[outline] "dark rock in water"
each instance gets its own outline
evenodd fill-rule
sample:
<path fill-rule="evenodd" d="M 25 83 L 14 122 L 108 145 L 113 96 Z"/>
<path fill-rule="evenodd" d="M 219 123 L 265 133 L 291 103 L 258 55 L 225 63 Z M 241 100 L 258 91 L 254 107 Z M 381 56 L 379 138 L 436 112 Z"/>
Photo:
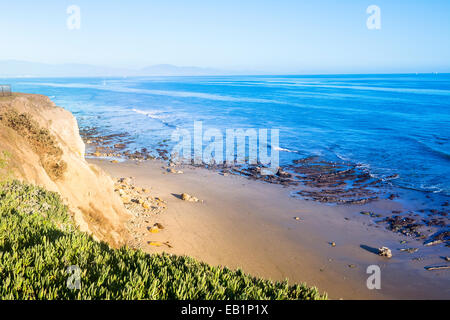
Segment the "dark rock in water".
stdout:
<path fill-rule="evenodd" d="M 449 241 L 450 239 L 450 231 L 446 230 L 448 231 L 443 231 L 438 233 L 438 234 L 434 236 L 434 239 L 440 239 L 445 241 Z"/>
<path fill-rule="evenodd" d="M 428 226 L 433 226 L 446 227 L 447 225 L 446 221 L 445 221 L 441 219 L 437 219 L 433 218 L 434 219 L 424 220 L 422 221 Z"/>
<path fill-rule="evenodd" d="M 394 174 L 394 175 L 389 176 L 384 179 L 386 180 L 391 180 L 399 178 L 399 175 L 398 174 Z"/>
<path fill-rule="evenodd" d="M 356 164 L 345 162 L 333 162 L 321 160 L 317 157 L 310 157 L 304 159 L 296 160 L 293 165 L 286 167 L 292 172 L 296 173 L 296 177 L 306 186 L 317 190 L 307 191 L 300 191 L 296 193 L 304 198 L 326 203 L 347 204 L 362 205 L 378 199 L 378 193 L 377 188 L 382 185 L 382 181 L 378 179 L 373 178 L 366 169 Z"/>
<path fill-rule="evenodd" d="M 227 172 L 230 174 L 244 176 L 252 180 L 258 180 L 269 183 L 274 184 L 279 184 L 286 187 L 289 186 L 295 186 L 299 184 L 299 181 L 297 180 L 289 173 L 280 168 L 276 172 L 276 174 L 272 174 L 272 169 L 258 166 L 247 166 L 249 167 L 241 166 L 232 166 Z M 218 169 L 221 166 L 217 166 Z"/>
<path fill-rule="evenodd" d="M 361 211 L 360 214 L 369 216 L 373 218 L 377 218 L 382 217 L 380 216 L 382 215 L 378 214 L 368 211 Z"/>
<path fill-rule="evenodd" d="M 408 236 L 413 236 L 417 237 L 421 236 L 420 232 L 418 230 L 422 225 L 418 223 L 417 222 L 416 220 L 410 217 L 392 216 L 393 217 L 388 217 L 384 219 L 384 222 L 388 223 L 388 229 L 394 232 L 398 232 Z"/>
<path fill-rule="evenodd" d="M 291 174 L 285 171 L 284 172 L 282 168 L 279 168 L 277 174 L 279 176 L 285 178 L 291 178 L 292 176 Z"/>
<path fill-rule="evenodd" d="M 116 143 L 115 145 L 114 143 L 114 148 L 121 150 L 125 149 L 126 147 L 127 146 L 123 143 Z"/>
<path fill-rule="evenodd" d="M 446 230 L 447 231 L 442 231 L 435 234 L 430 237 L 424 244 L 426 246 L 430 246 L 447 242 L 447 246 L 449 244 L 450 240 L 450 231 Z"/>

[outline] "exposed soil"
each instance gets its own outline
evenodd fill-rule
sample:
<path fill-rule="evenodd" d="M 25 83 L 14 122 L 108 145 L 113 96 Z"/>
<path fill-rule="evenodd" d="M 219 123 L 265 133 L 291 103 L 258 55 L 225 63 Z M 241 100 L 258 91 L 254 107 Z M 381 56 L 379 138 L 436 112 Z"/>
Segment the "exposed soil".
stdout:
<path fill-rule="evenodd" d="M 0 114 L 0 121 L 6 126 L 13 129 L 20 135 L 25 138 L 33 149 L 39 156 L 42 165 L 51 178 L 56 179 L 62 178 L 67 167 L 67 163 L 61 159 L 63 153 L 61 149 L 58 145 L 55 138 L 48 129 L 41 127 L 28 113 L 20 113 L 13 109 L 8 109 Z"/>

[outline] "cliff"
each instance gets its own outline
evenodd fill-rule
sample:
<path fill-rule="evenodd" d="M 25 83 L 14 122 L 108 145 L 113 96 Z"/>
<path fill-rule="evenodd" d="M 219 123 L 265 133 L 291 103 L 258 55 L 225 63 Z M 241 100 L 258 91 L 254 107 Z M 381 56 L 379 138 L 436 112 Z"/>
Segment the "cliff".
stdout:
<path fill-rule="evenodd" d="M 58 192 L 65 201 L 75 222 L 81 230 L 91 233 L 96 239 L 107 241 L 110 245 L 117 247 L 125 243 L 128 239 L 128 233 L 124 225 L 130 217 L 119 198 L 114 192 L 114 185 L 112 179 L 98 167 L 89 164 L 84 160 L 85 146 L 79 134 L 77 122 L 71 113 L 55 105 L 49 98 L 40 95 L 22 94 L 15 94 L 11 97 L 0 97 L 0 150 L 6 158 L 7 169 L 3 169 L 2 176 L 10 175 L 19 180 L 41 186 L 48 190 Z"/>

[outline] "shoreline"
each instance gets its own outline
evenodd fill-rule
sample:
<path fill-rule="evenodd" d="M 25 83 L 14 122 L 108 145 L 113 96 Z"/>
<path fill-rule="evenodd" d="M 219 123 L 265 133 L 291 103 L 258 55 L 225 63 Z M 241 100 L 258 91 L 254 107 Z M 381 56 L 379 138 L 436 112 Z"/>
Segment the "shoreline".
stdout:
<path fill-rule="evenodd" d="M 165 162 L 158 160 L 150 160 L 143 162 L 128 161 L 115 163 L 100 159 L 86 159 L 89 163 L 98 165 L 114 178 L 133 177 L 137 186 L 151 189 L 152 194 L 167 202 L 167 211 L 149 218 L 149 224 L 160 223 L 166 228 L 158 234 L 151 234 L 142 226 L 144 236 L 142 250 L 151 253 L 166 252 L 179 255 L 188 255 L 213 265 L 222 265 L 232 268 L 242 268 L 244 272 L 272 280 L 289 279 L 290 283 L 296 282 L 318 287 L 321 292 L 327 292 L 331 299 L 433 299 L 450 298 L 448 286 L 448 270 L 428 272 L 423 267 L 444 263 L 434 251 L 443 252 L 446 248 L 423 247 L 421 242 L 378 226 L 369 218 L 354 214 L 362 210 L 395 210 L 400 208 L 400 203 L 382 200 L 368 204 L 332 206 L 291 197 L 286 187 L 251 180 L 235 175 L 222 176 L 212 170 L 182 166 L 177 167 L 183 174 L 167 173 Z M 366 272 L 367 266 L 380 265 L 382 276 L 382 290 L 367 290 L 366 281 L 369 276 Z M 370 252 L 370 248 L 378 248 L 383 246 L 390 247 L 394 255 L 392 259 L 387 259 Z M 190 203 L 179 199 L 180 193 L 187 193 L 205 201 L 202 203 Z M 154 247 L 145 244 L 149 241 L 169 241 L 171 246 Z M 421 248 L 417 253 L 410 254 L 397 250 L 411 247 Z M 336 242 L 336 247 L 331 246 L 330 242 Z M 424 260 L 411 260 L 418 257 Z M 399 244 L 405 240 L 408 244 Z"/>
<path fill-rule="evenodd" d="M 398 178 L 398 173 L 384 178 L 375 177 L 365 166 L 348 160 L 342 161 L 333 161 L 315 155 L 303 158 L 297 159 L 279 167 L 278 172 L 274 175 L 262 175 L 263 165 L 223 164 L 212 165 L 200 164 L 182 164 L 197 168 L 202 168 L 215 171 L 221 174 L 241 176 L 251 180 L 289 187 L 293 187 L 290 192 L 292 197 L 310 201 L 333 205 L 363 205 L 388 200 L 401 203 L 400 207 L 394 205 L 395 210 L 380 210 L 383 212 L 362 211 L 358 213 L 369 215 L 376 223 L 384 226 L 389 230 L 413 237 L 426 243 L 437 241 L 450 247 L 450 231 L 447 226 L 450 221 L 449 199 L 445 195 L 435 194 L 419 190 L 407 189 L 395 185 L 390 182 Z M 125 132 L 109 135 L 100 135 L 100 127 L 90 127 L 85 129 L 81 128 L 80 133 L 87 146 L 86 156 L 94 158 L 107 159 L 115 162 L 128 161 L 139 161 L 162 160 L 174 165 L 178 161 L 171 156 L 167 140 L 161 141 L 156 149 L 143 148 L 139 150 L 128 147 L 128 142 L 122 140 L 130 135 Z"/>

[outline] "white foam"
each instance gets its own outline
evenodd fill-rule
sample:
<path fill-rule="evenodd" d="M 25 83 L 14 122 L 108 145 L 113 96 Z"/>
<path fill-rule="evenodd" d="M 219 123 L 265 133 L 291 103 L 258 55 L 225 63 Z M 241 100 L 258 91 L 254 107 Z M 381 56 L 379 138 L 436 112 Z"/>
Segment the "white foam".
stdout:
<path fill-rule="evenodd" d="M 321 88 L 342 89 L 346 89 L 366 91 L 379 91 L 401 93 L 423 94 L 430 95 L 442 95 L 446 96 L 450 95 L 450 90 L 434 89 L 401 88 L 381 87 L 361 86 L 339 85 L 312 84 L 308 82 L 294 82 L 296 83 L 276 82 L 266 81 L 265 84 L 260 84 L 266 86 L 289 87 Z"/>
<path fill-rule="evenodd" d="M 74 88 L 84 88 L 127 93 L 135 93 L 166 96 L 188 98 L 198 98 L 202 99 L 220 101 L 237 102 L 264 103 L 285 104 L 287 103 L 275 100 L 255 98 L 240 98 L 229 96 L 205 93 L 200 92 L 178 91 L 160 90 L 142 89 L 105 85 L 84 84 L 76 83 L 67 84 L 55 83 L 25 83 L 32 85 L 53 87 Z"/>
<path fill-rule="evenodd" d="M 132 111 L 136 113 L 141 114 L 153 119 L 164 119 L 168 117 L 167 115 L 163 115 L 159 114 L 164 112 L 165 111 L 155 110 L 147 111 L 136 109 L 133 108 Z"/>
<path fill-rule="evenodd" d="M 297 152 L 292 150 L 280 147 L 274 147 L 274 150 L 278 151 L 287 152 L 293 153 L 297 153 Z"/>

